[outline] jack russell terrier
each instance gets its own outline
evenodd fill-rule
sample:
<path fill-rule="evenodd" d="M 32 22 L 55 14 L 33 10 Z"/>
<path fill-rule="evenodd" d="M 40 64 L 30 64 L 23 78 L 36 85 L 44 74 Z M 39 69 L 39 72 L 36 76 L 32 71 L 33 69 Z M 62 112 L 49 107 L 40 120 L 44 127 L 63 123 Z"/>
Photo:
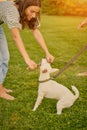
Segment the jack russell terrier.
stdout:
<path fill-rule="evenodd" d="M 41 102 L 44 97 L 53 99 L 57 99 L 58 100 L 57 105 L 57 114 L 59 115 L 61 114 L 63 109 L 66 108 L 71 107 L 76 100 L 79 96 L 79 92 L 77 88 L 74 86 L 72 86 L 72 90 L 73 90 L 75 94 L 72 93 L 69 89 L 53 80 L 51 80 L 50 75 L 50 73 L 52 73 L 58 70 L 59 69 L 51 68 L 51 67 L 49 63 L 48 63 L 46 59 L 42 59 L 41 65 L 40 68 L 39 86 L 38 91 L 38 96 L 34 107 L 33 110 L 34 112 L 37 109 Z"/>

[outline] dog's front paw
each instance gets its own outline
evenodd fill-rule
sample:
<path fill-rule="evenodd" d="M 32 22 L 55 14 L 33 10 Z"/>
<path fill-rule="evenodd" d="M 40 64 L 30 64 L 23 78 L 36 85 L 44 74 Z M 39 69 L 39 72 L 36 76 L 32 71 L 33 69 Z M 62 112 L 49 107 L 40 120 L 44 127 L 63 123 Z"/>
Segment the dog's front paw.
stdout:
<path fill-rule="evenodd" d="M 37 110 L 33 108 L 32 111 L 33 111 Z"/>

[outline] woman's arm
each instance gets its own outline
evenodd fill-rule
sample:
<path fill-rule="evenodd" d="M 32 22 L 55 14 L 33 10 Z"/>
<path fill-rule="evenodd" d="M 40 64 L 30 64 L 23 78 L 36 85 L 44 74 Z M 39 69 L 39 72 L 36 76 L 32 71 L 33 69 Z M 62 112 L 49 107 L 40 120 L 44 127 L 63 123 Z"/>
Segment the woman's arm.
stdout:
<path fill-rule="evenodd" d="M 86 26 L 87 24 L 87 18 L 86 18 L 79 24 L 78 29 L 79 29 Z"/>
<path fill-rule="evenodd" d="M 19 29 L 18 28 L 15 28 L 11 29 L 11 32 L 13 39 L 14 40 L 19 51 L 23 57 L 26 63 L 29 67 L 30 69 L 34 69 L 38 66 L 37 65 L 34 61 L 32 61 L 27 53 L 22 40 L 20 34 Z"/>
<path fill-rule="evenodd" d="M 45 42 L 43 37 L 41 33 L 38 29 L 34 29 L 36 30 L 32 30 L 32 32 L 35 38 L 45 53 L 46 55 L 46 59 L 47 57 L 48 62 L 53 62 L 54 58 L 55 57 L 51 55 L 48 50 Z"/>

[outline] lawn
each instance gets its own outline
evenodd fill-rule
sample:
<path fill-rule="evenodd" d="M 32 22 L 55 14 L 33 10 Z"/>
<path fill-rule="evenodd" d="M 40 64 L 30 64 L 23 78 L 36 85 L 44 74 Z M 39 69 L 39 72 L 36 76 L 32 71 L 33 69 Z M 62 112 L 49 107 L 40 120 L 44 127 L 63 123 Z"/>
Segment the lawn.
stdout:
<path fill-rule="evenodd" d="M 65 71 L 58 77 L 55 80 L 69 88 L 71 91 L 71 85 L 75 85 L 78 89 L 80 93 L 80 95 L 79 99 L 75 102 L 73 106 L 67 109 L 64 109 L 62 115 L 57 115 L 56 112 L 56 106 L 57 100 L 44 98 L 41 104 L 35 112 L 31 111 L 35 103 L 37 96 L 38 86 L 39 68 L 33 71 L 27 70 L 27 66 L 24 61 L 17 49 L 13 41 L 9 31 L 7 27 L 4 24 L 4 27 L 7 38 L 10 54 L 9 70 L 6 79 L 4 83 L 4 86 L 13 90 L 14 91 L 10 94 L 17 98 L 13 101 L 8 101 L 0 98 L 0 130 L 87 130 L 87 93 L 86 95 L 87 89 L 87 77 L 76 77 L 77 73 L 85 71 L 87 71 L 87 50 L 83 52 L 75 62 Z M 87 44 L 87 27 L 81 30 L 78 30 L 77 27 L 79 24 L 84 18 L 80 17 L 73 17 L 53 16 L 49 16 L 43 15 L 41 18 L 41 25 L 40 29 L 44 37 L 48 47 L 49 51 L 55 56 L 55 60 L 53 64 L 52 62 L 52 67 L 62 69 L 72 57 L 76 55 L 81 48 L 83 48 L 83 46 Z M 38 63 L 40 63 L 41 59 L 45 56 L 43 52 L 33 37 L 30 31 L 26 30 L 25 30 L 21 32 L 21 34 L 23 38 L 27 52 L 29 53 L 30 57 Z"/>

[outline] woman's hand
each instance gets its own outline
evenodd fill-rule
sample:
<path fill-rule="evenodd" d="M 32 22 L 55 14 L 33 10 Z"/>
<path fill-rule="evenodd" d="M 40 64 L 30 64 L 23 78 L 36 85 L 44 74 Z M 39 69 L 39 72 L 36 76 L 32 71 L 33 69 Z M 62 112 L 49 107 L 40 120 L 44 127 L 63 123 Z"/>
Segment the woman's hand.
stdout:
<path fill-rule="evenodd" d="M 79 23 L 78 29 L 80 29 L 84 27 L 86 25 L 82 23 L 80 25 Z"/>
<path fill-rule="evenodd" d="M 50 63 L 52 63 L 54 60 L 54 56 L 53 56 L 49 53 L 47 53 L 46 56 L 47 61 Z"/>
<path fill-rule="evenodd" d="M 84 19 L 86 20 L 84 20 L 79 24 L 78 29 L 80 29 L 86 26 L 87 26 L 87 18 Z"/>
<path fill-rule="evenodd" d="M 27 69 L 29 69 L 33 70 L 37 68 L 37 64 L 32 60 L 29 60 L 29 63 L 28 61 L 26 62 L 28 66 Z"/>

